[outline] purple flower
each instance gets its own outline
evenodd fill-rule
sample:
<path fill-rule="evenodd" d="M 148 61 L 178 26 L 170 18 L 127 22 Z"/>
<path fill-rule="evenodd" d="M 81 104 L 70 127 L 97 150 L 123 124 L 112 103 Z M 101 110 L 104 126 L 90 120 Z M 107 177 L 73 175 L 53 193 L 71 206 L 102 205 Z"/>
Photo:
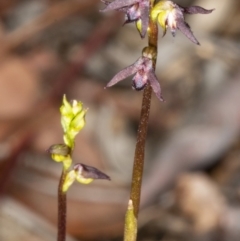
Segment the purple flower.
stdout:
<path fill-rule="evenodd" d="M 211 13 L 214 9 L 208 10 L 198 6 L 185 7 L 185 8 L 178 5 L 171 1 L 165 0 L 161 0 L 163 1 L 160 1 L 155 5 L 151 11 L 151 17 L 153 21 L 158 21 L 163 30 L 164 31 L 163 36 L 166 34 L 167 28 L 170 28 L 172 34 L 175 38 L 176 31 L 177 29 L 179 30 L 188 38 L 194 43 L 199 45 L 198 41 L 191 30 L 190 26 L 185 22 L 184 17 L 184 13 L 187 14 L 207 14 Z"/>
<path fill-rule="evenodd" d="M 142 54 L 144 55 L 138 59 L 135 63 L 129 66 L 122 70 L 113 77 L 107 85 L 106 87 L 110 87 L 114 85 L 120 81 L 130 76 L 134 75 L 132 84 L 133 89 L 137 90 L 138 91 L 144 89 L 148 82 L 149 83 L 157 97 L 160 101 L 163 101 L 163 98 L 161 94 L 161 90 L 160 85 L 155 74 L 153 66 L 153 60 L 146 55 Z"/>
<path fill-rule="evenodd" d="M 139 32 L 142 38 L 144 38 L 146 34 L 148 26 L 149 20 L 150 3 L 149 0 L 115 0 L 111 2 L 105 0 L 101 0 L 106 6 L 106 8 L 100 11 L 104 12 L 110 10 L 115 10 L 120 11 L 125 13 L 125 23 L 123 24 L 127 23 L 136 22 L 136 25 Z"/>

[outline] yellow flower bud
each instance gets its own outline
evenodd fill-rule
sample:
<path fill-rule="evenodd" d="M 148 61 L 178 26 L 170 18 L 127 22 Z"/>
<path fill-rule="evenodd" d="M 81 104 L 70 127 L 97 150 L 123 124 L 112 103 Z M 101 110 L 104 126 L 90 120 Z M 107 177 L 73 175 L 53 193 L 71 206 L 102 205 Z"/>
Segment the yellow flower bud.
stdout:
<path fill-rule="evenodd" d="M 70 167 L 72 163 L 71 154 L 71 149 L 68 145 L 62 144 L 55 144 L 57 145 L 52 145 L 48 150 L 48 151 L 51 155 L 52 159 L 57 162 L 62 162 L 65 170 L 66 170 Z"/>
<path fill-rule="evenodd" d="M 79 132 L 84 126 L 85 124 L 85 115 L 87 110 L 81 110 L 83 111 L 79 112 L 71 122 L 70 127 L 70 132 L 71 130 Z"/>
<path fill-rule="evenodd" d="M 55 144 L 57 145 L 52 145 L 48 150 L 48 151 L 51 155 L 52 159 L 56 161 L 57 162 L 63 162 L 67 159 L 68 159 L 71 152 L 71 150 L 67 145 L 63 144 Z"/>
<path fill-rule="evenodd" d="M 67 101 L 65 94 L 63 97 L 63 101 L 62 105 L 60 109 L 61 117 L 61 121 L 62 127 L 64 131 L 64 135 L 63 140 L 64 138 L 64 143 L 72 149 L 74 148 L 74 141 L 76 136 L 83 127 L 84 127 L 85 123 L 85 115 L 87 110 L 83 109 L 83 103 L 75 100 L 73 100 L 71 104 Z"/>
<path fill-rule="evenodd" d="M 74 116 L 81 112 L 83 110 L 83 106 L 82 102 L 79 102 L 75 100 L 73 100 L 72 107 L 72 112 Z"/>
<path fill-rule="evenodd" d="M 63 102 L 61 108 L 60 106 L 60 111 L 62 116 L 71 115 L 72 115 L 72 108 L 71 104 L 67 101 L 66 96 L 65 94 L 63 97 Z"/>
<path fill-rule="evenodd" d="M 70 154 L 71 153 L 71 149 L 66 145 L 64 144 L 57 144 L 50 146 L 50 148 L 48 150 L 49 153 L 59 155 L 66 156 Z"/>

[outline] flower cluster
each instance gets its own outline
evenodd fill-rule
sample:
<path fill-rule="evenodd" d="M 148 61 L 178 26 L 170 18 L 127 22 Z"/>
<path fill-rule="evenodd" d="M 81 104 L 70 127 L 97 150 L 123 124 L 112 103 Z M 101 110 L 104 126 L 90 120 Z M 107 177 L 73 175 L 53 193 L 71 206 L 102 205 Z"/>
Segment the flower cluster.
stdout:
<path fill-rule="evenodd" d="M 72 164 L 72 160 L 71 155 L 74 147 L 75 137 L 85 125 L 85 117 L 87 110 L 83 108 L 83 104 L 75 100 L 71 103 L 68 102 L 64 94 L 62 106 L 60 107 L 61 117 L 61 122 L 64 133 L 63 140 L 64 138 L 64 144 L 56 144 L 51 146 L 48 151 L 51 155 L 52 159 L 58 162 L 62 162 L 64 172 L 66 173 L 66 177 L 63 184 L 63 192 L 66 192 L 75 180 L 83 184 L 87 184 L 91 183 L 95 179 L 104 179 L 111 180 L 108 176 L 97 169 L 96 168 L 79 163 L 74 166 L 73 170 L 69 170 Z"/>
<path fill-rule="evenodd" d="M 148 28 L 149 20 L 149 14 L 153 21 L 158 21 L 160 25 L 164 30 L 163 37 L 166 33 L 168 27 L 170 29 L 174 37 L 177 29 L 178 29 L 187 37 L 194 43 L 199 45 L 198 41 L 193 34 L 189 25 L 185 22 L 184 18 L 184 14 L 207 14 L 211 13 L 214 9 L 208 10 L 198 6 L 182 7 L 171 1 L 167 0 L 162 0 L 157 3 L 153 7 L 150 12 L 150 0 L 116 0 L 112 1 L 104 0 L 100 0 L 106 5 L 105 9 L 101 10 L 103 12 L 110 10 L 115 10 L 120 11 L 125 13 L 125 23 L 135 22 L 138 30 L 142 38 L 144 38 L 146 34 Z"/>
<path fill-rule="evenodd" d="M 166 34 L 167 28 L 170 28 L 172 35 L 175 36 L 176 32 L 177 28 L 178 29 L 188 38 L 194 43 L 198 45 L 200 45 L 198 41 L 191 30 L 190 26 L 185 22 L 184 17 L 184 13 L 187 14 L 207 14 L 211 13 L 214 9 L 208 10 L 198 6 L 194 6 L 188 7 L 185 8 L 178 5 L 171 1 L 167 0 L 162 0 L 157 3 L 152 9 L 150 15 L 152 20 L 154 21 L 158 21 L 158 22 L 163 29 L 163 36 Z"/>
<path fill-rule="evenodd" d="M 210 14 L 215 9 L 208 10 L 198 6 L 186 7 L 182 7 L 171 1 L 167 0 L 162 0 L 157 3 L 150 9 L 150 0 L 116 0 L 112 1 L 104 0 L 100 0 L 107 6 L 101 11 L 104 12 L 110 10 L 117 10 L 125 13 L 125 23 L 135 22 L 138 30 L 142 38 L 144 38 L 148 29 L 149 22 L 149 18 L 154 22 L 158 22 L 163 29 L 163 37 L 166 33 L 168 27 L 171 31 L 171 32 L 174 37 L 178 28 L 184 35 L 194 43 L 200 45 L 198 41 L 191 30 L 190 26 L 185 21 L 184 14 Z M 122 80 L 134 74 L 132 81 L 132 87 L 136 90 L 142 90 L 149 83 L 153 90 L 159 100 L 163 101 L 160 85 L 157 80 L 154 69 L 154 55 L 158 54 L 156 48 L 150 53 L 152 54 L 147 53 L 151 47 L 148 47 L 143 50 L 142 56 L 133 64 L 116 74 L 105 87 L 110 87 Z"/>
<path fill-rule="evenodd" d="M 151 47 L 145 47 L 143 50 L 142 55 L 135 63 L 129 66 L 122 70 L 114 76 L 106 86 L 106 87 L 110 87 L 114 85 L 120 81 L 130 76 L 134 75 L 133 79 L 132 80 L 132 85 L 133 89 L 138 90 L 138 91 L 144 89 L 148 82 L 150 84 L 153 90 L 157 97 L 160 101 L 163 101 L 163 98 L 161 94 L 161 90 L 160 85 L 155 74 L 153 63 L 153 61 L 156 57 L 156 52 L 155 48 Z"/>

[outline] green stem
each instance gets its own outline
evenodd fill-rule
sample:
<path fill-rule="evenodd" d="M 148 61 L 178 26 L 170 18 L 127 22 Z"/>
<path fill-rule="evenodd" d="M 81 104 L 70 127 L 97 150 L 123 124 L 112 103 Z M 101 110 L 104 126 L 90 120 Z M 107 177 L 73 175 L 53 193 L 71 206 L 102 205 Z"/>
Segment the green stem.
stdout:
<path fill-rule="evenodd" d="M 148 83 L 144 90 L 140 118 L 137 135 L 137 140 L 136 144 L 134 162 L 133 166 L 132 181 L 130 197 L 130 204 L 132 201 L 132 206 L 133 212 L 127 211 L 125 219 L 125 228 L 124 241 L 135 241 L 137 237 L 137 222 L 139 210 L 140 203 L 141 189 L 142 180 L 144 165 L 145 145 L 146 141 L 148 126 L 151 101 L 152 88 Z M 148 35 L 148 47 L 154 47 L 157 56 L 158 29 L 157 24 L 150 20 L 149 22 Z M 154 63 L 154 67 L 155 69 L 157 59 L 153 59 Z M 151 7 L 155 1 L 151 0 Z"/>
<path fill-rule="evenodd" d="M 67 201 L 66 192 L 63 192 L 63 185 L 66 177 L 67 171 L 63 169 L 59 183 L 58 190 L 58 232 L 57 241 L 65 241 L 66 239 L 66 222 L 67 208 L 66 203 Z"/>

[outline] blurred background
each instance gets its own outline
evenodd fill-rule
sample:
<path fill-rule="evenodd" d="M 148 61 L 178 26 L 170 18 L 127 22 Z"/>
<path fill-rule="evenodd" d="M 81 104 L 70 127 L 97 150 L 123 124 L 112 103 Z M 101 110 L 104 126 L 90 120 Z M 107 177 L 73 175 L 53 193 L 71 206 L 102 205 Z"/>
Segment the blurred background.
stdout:
<path fill-rule="evenodd" d="M 81 100 L 88 109 L 85 127 L 78 136 L 74 153 L 74 163 L 80 162 L 96 167 L 110 176 L 112 181 L 96 181 L 90 185 L 74 184 L 68 192 L 68 240 L 122 240 L 124 215 L 128 201 L 137 128 L 140 112 L 142 93 L 131 90 L 131 79 L 123 81 L 114 87 L 104 90 L 106 83 L 120 70 L 136 61 L 148 39 L 141 39 L 133 23 L 122 27 L 123 14 L 114 12 L 98 13 L 105 6 L 98 0 L 1 0 L 0 5 L 0 221 L 0 240 L 5 241 L 25 240 L 38 241 L 56 240 L 57 202 L 57 187 L 62 165 L 52 161 L 46 152 L 50 145 L 62 142 L 59 108 L 64 93 L 71 99 Z M 221 1 L 215 0 L 177 0 L 181 6 L 199 5 L 205 8 L 216 9 L 212 14 L 186 16 L 186 20 L 190 25 L 201 46 L 196 46 L 178 31 L 174 39 L 169 32 L 161 39 L 163 30 L 159 29 L 159 50 L 157 68 L 157 74 L 166 102 L 161 103 L 153 94 L 149 125 L 139 227 L 139 240 L 183 241 L 234 241 L 240 238 L 240 46 L 240 2 L 236 0 Z"/>

